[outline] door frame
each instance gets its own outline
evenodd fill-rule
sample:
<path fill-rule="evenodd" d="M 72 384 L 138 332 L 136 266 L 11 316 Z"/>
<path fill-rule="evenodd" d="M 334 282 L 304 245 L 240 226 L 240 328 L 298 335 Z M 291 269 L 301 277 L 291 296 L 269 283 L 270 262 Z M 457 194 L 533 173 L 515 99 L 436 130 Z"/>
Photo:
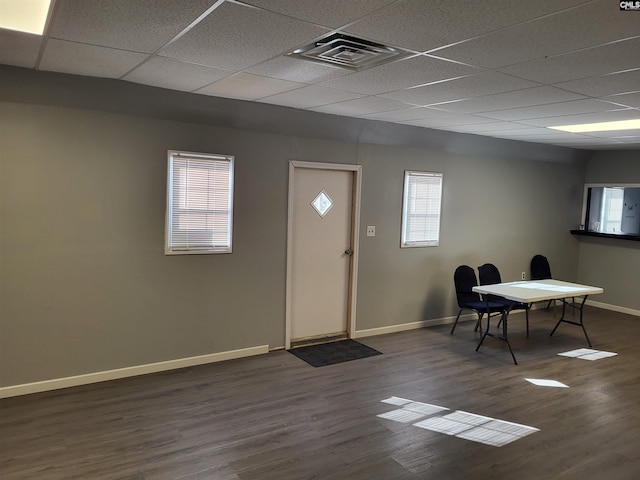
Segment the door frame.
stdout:
<path fill-rule="evenodd" d="M 326 170 L 345 171 L 353 173 L 351 225 L 351 248 L 354 252 L 350 257 L 347 316 L 347 330 L 349 338 L 353 338 L 355 334 L 356 318 L 357 279 L 358 265 L 361 183 L 362 165 L 324 163 L 293 160 L 289 162 L 288 206 L 287 231 L 287 253 L 286 286 L 285 327 L 285 348 L 290 350 L 291 344 L 292 273 L 293 239 L 293 218 L 294 200 L 295 168 Z"/>

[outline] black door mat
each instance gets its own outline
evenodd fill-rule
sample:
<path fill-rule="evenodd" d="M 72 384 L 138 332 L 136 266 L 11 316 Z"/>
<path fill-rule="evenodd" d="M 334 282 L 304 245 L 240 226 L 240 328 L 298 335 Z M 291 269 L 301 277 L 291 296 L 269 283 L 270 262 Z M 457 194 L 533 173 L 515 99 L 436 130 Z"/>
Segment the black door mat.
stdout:
<path fill-rule="evenodd" d="M 383 353 L 351 339 L 339 341 L 290 349 L 289 352 L 313 366 L 318 367 L 336 364 L 382 354 Z"/>

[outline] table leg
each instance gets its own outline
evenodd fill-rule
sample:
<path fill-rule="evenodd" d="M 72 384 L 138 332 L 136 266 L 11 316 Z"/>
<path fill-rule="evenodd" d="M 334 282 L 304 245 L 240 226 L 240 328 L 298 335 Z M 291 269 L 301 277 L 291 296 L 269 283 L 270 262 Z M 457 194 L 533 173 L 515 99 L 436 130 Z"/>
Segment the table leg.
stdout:
<path fill-rule="evenodd" d="M 508 321 L 508 316 L 510 311 L 512 307 L 510 306 L 505 309 L 501 315 L 502 331 L 502 335 L 495 335 L 489 332 L 490 326 L 490 319 L 491 315 L 488 312 L 487 322 L 487 326 L 485 331 L 481 339 L 476 348 L 477 352 L 484 341 L 486 335 L 506 342 L 514 362 L 514 364 L 518 364 L 515 356 L 509 342 L 508 337 L 508 327 L 507 329 Z"/>
<path fill-rule="evenodd" d="M 568 304 L 573 308 L 579 309 L 580 315 L 580 321 L 578 322 L 567 320 L 565 318 L 566 307 L 567 303 L 566 299 L 562 299 L 563 307 L 561 318 L 560 318 L 550 334 L 551 337 L 561 323 L 567 323 L 580 326 L 582 329 L 586 339 L 589 347 L 592 347 L 592 344 L 589 338 L 585 327 L 583 321 L 583 311 L 585 303 L 587 299 L 588 295 L 585 295 L 580 304 L 577 307 L 574 303 Z"/>

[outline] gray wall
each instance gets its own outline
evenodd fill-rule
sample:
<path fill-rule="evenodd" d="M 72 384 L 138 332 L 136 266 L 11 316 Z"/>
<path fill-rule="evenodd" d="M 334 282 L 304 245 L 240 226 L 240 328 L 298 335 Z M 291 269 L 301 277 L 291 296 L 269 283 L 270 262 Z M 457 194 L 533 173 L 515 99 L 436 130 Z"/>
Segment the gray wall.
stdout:
<path fill-rule="evenodd" d="M 585 237 L 580 237 L 578 273 L 578 281 L 587 284 L 601 286 L 605 290 L 604 294 L 594 297 L 593 300 L 638 312 L 640 308 L 640 297 L 638 293 L 640 282 L 640 241 Z M 640 151 L 620 151 L 618 152 L 597 152 L 588 162 L 585 174 L 586 183 L 636 184 L 640 183 Z"/>
<path fill-rule="evenodd" d="M 207 125 L 203 112 L 219 110 L 219 99 L 183 94 L 186 103 L 198 100 L 192 123 L 184 111 L 173 120 L 163 107 L 161 91 L 171 98 L 177 93 L 131 85 L 135 94 L 125 95 L 129 85 L 69 77 L 75 92 L 62 95 L 53 87 L 62 77 L 27 72 L 22 81 L 5 82 L 0 92 L 0 227 L 0 387 L 269 344 L 273 349 L 284 345 L 286 226 L 288 161 L 297 160 L 360 164 L 363 168 L 357 330 L 362 330 L 449 317 L 457 314 L 451 274 L 457 265 L 493 262 L 500 268 L 504 280 L 517 280 L 535 252 L 547 255 L 558 278 L 577 280 L 579 243 L 569 232 L 580 216 L 586 156 L 567 149 L 390 126 L 316 114 L 301 117 L 292 135 L 282 109 L 263 130 L 248 117 L 243 122 L 236 111 Z M 229 154 L 236 156 L 233 255 L 163 256 L 167 149 Z M 440 247 L 399 249 L 403 171 L 408 169 L 444 172 L 443 214 Z M 132 98 L 157 101 L 157 111 L 132 111 Z M 93 105 L 102 94 L 111 95 L 109 105 Z M 366 225 L 377 225 L 376 237 L 365 237 Z M 348 136 L 340 122 L 356 126 Z M 408 146 L 374 143 L 396 143 L 401 136 Z"/>

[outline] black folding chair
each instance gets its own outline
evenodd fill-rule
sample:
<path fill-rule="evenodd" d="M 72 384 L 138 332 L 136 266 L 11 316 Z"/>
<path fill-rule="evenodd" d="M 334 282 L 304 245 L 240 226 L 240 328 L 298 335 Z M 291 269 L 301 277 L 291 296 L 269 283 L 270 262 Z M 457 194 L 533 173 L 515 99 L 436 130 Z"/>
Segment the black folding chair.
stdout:
<path fill-rule="evenodd" d="M 525 303 L 511 301 L 505 298 L 494 295 L 488 295 L 488 300 L 491 302 L 501 304 L 505 310 L 511 311 L 516 310 L 525 310 L 526 322 L 526 336 L 529 337 L 529 318 L 528 316 L 530 305 Z M 486 263 L 478 268 L 480 285 L 489 285 L 502 283 L 500 272 L 494 264 Z M 498 323 L 498 327 L 499 327 L 502 320 Z"/>
<path fill-rule="evenodd" d="M 492 313 L 502 313 L 504 309 L 503 304 L 483 300 L 480 295 L 472 290 L 473 287 L 478 285 L 477 278 L 474 270 L 469 265 L 462 265 L 457 267 L 454 273 L 454 281 L 457 301 L 459 308 L 458 314 L 451 330 L 452 335 L 459 320 L 461 313 L 466 310 L 474 311 L 478 316 L 475 328 L 476 332 L 479 328 L 482 335 L 482 330 L 481 321 L 485 313 L 490 317 Z"/>
<path fill-rule="evenodd" d="M 531 280 L 539 280 L 552 279 L 552 276 L 550 266 L 548 260 L 545 256 L 539 254 L 535 254 L 532 258 L 530 265 Z M 549 300 L 547 304 L 546 309 L 550 307 L 552 300 Z M 554 309 L 555 307 L 555 300 L 554 302 Z"/>

